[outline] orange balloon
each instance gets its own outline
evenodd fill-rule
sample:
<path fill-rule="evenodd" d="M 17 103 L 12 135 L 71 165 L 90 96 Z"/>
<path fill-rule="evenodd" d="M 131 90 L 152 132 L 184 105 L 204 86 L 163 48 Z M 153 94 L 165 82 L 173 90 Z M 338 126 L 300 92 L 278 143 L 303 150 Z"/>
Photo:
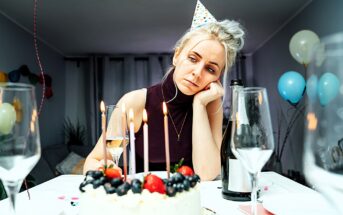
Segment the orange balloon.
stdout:
<path fill-rule="evenodd" d="M 0 71 L 0 82 L 7 82 L 8 80 L 7 73 Z"/>

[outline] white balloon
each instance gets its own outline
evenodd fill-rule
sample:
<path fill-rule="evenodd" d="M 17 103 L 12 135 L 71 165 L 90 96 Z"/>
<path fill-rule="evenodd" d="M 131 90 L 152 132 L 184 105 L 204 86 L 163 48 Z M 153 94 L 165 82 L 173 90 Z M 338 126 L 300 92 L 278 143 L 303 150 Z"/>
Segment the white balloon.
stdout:
<path fill-rule="evenodd" d="M 7 103 L 4 103 L 0 104 L 0 134 L 8 134 L 11 132 L 16 120 L 16 112 L 14 108 L 11 104 Z"/>
<path fill-rule="evenodd" d="M 311 52 L 313 48 L 316 44 L 320 42 L 319 37 L 313 31 L 307 30 L 302 30 L 293 35 L 293 36 L 290 41 L 289 45 L 289 49 L 292 56 L 295 60 L 301 64 L 307 65 L 310 61 L 311 56 Z"/>

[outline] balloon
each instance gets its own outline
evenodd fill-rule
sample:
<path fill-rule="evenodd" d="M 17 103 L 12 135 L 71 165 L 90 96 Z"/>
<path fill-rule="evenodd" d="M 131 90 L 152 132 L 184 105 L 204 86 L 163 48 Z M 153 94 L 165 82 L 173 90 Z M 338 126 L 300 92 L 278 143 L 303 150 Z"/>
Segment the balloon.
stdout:
<path fill-rule="evenodd" d="M 324 73 L 319 80 L 318 85 L 318 93 L 319 101 L 322 106 L 325 106 L 336 97 L 339 91 L 340 83 L 340 82 L 336 75 L 332 73 L 328 72 L 326 73 Z"/>
<path fill-rule="evenodd" d="M 310 102 L 312 102 L 316 101 L 317 94 L 318 78 L 316 75 L 311 75 L 309 79 L 307 80 L 306 87 L 306 91 Z"/>
<path fill-rule="evenodd" d="M 289 71 L 285 73 L 279 78 L 278 85 L 278 91 L 282 98 L 290 103 L 290 104 L 295 105 L 299 102 L 302 97 L 305 90 L 305 81 L 303 77 L 300 73 L 293 71 Z"/>
<path fill-rule="evenodd" d="M 1 71 L 0 72 L 0 82 L 7 82 L 7 80 L 8 78 L 6 73 Z"/>
<path fill-rule="evenodd" d="M 8 134 L 11 132 L 16 120 L 16 112 L 14 108 L 11 104 L 7 103 L 4 103 L 0 104 L 0 134 Z"/>
<path fill-rule="evenodd" d="M 318 43 L 319 43 L 319 37 L 313 32 L 309 30 L 302 30 L 293 35 L 293 36 L 290 41 L 289 45 L 289 49 L 292 56 L 295 60 L 301 64 L 307 65 L 310 61 L 311 53 L 313 47 Z"/>

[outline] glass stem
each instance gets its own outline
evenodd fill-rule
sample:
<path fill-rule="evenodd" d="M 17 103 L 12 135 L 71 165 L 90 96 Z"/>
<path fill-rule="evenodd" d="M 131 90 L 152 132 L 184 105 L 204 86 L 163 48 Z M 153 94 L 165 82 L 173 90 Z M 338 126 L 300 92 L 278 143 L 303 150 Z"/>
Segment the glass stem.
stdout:
<path fill-rule="evenodd" d="M 3 181 L 4 186 L 8 197 L 10 201 L 11 206 L 10 209 L 10 213 L 15 214 L 16 210 L 16 201 L 17 193 L 19 192 L 21 184 L 22 184 L 22 180 L 20 181 L 14 181 L 9 182 L 7 181 Z"/>
<path fill-rule="evenodd" d="M 252 184 L 251 201 L 251 214 L 253 215 L 257 215 L 257 191 L 258 173 L 252 174 L 250 173 L 251 180 Z"/>

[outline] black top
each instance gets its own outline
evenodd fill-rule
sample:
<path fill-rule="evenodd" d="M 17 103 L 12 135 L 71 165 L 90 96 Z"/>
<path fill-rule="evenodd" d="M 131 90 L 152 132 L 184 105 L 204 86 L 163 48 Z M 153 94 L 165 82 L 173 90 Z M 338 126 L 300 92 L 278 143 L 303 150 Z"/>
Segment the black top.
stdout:
<path fill-rule="evenodd" d="M 177 89 L 177 95 L 174 99 L 176 92 L 176 85 L 173 80 L 173 70 L 165 80 L 158 84 L 147 88 L 146 102 L 145 106 L 148 116 L 148 128 L 149 150 L 149 171 L 166 170 L 164 131 L 164 116 L 162 106 L 163 101 L 167 102 L 168 116 L 169 139 L 170 157 L 171 164 L 177 163 L 182 158 L 184 158 L 184 164 L 192 167 L 192 120 L 193 116 L 192 105 L 194 96 L 187 96 Z M 144 165 L 143 159 L 144 157 L 143 136 L 143 121 L 139 130 L 136 134 L 135 132 L 136 164 L 136 172 L 142 172 Z M 178 141 L 178 132 L 180 136 Z M 173 121 L 175 125 L 174 128 Z"/>

